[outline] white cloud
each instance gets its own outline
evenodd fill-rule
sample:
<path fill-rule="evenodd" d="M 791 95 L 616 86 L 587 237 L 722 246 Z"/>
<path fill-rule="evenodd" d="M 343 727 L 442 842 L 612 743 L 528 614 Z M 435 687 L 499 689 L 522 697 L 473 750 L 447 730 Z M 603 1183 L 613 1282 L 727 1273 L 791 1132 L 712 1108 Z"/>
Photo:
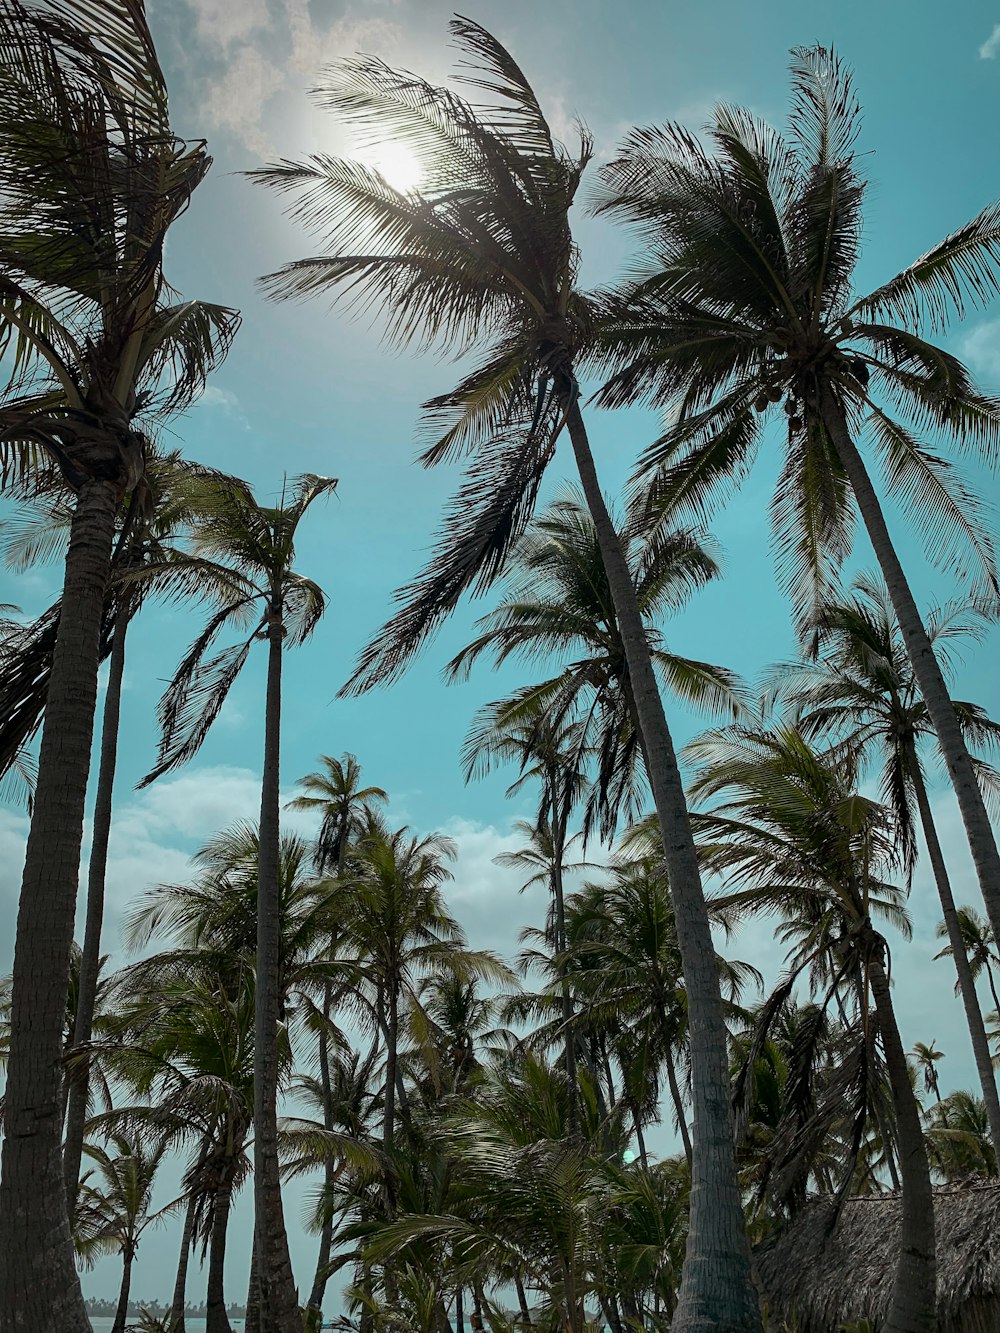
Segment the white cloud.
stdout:
<path fill-rule="evenodd" d="M 990 35 L 984 43 L 979 47 L 979 57 L 982 59 L 994 59 L 1000 51 L 1000 22 L 994 26 Z"/>
<path fill-rule="evenodd" d="M 366 15 L 351 7 L 328 27 L 316 22 L 308 0 L 213 0 L 187 0 L 195 15 L 198 60 L 208 56 L 215 68 L 197 76 L 201 97 L 201 109 L 214 127 L 228 134 L 263 161 L 280 156 L 270 132 L 264 128 L 268 106 L 283 92 L 304 92 L 324 67 L 337 58 L 360 51 L 389 58 L 397 52 L 402 31 L 399 25 L 384 17 Z"/>
<path fill-rule="evenodd" d="M 959 351 L 961 356 L 977 374 L 995 387 L 1000 386 L 1000 319 L 980 323 L 967 331 L 960 340 Z"/>

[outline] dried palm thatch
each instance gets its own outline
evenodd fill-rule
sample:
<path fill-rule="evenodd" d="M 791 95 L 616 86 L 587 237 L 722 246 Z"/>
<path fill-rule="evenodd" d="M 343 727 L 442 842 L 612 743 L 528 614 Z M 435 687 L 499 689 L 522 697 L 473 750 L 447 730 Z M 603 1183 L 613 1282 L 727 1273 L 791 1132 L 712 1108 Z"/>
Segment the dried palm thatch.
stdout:
<path fill-rule="evenodd" d="M 788 1226 L 756 1247 L 755 1261 L 773 1329 L 782 1320 L 796 1333 L 835 1333 L 841 1325 L 868 1320 L 875 1331 L 882 1328 L 888 1311 L 900 1225 L 900 1201 L 897 1193 L 847 1199 L 836 1225 L 833 1199 L 817 1198 Z M 938 1274 L 937 1296 L 940 1333 L 997 1333 L 1000 1328 L 1000 1183 L 981 1179 L 935 1189 Z"/>

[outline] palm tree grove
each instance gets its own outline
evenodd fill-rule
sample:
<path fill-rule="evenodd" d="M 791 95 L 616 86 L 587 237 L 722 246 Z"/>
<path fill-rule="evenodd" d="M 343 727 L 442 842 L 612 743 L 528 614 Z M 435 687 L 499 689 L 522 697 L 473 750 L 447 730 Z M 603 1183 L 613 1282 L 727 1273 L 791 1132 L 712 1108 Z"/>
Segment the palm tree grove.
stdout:
<path fill-rule="evenodd" d="M 1000 1328 L 1000 715 L 995 497 L 1000 441 L 1000 150 L 995 134 L 1000 26 L 975 5 L 942 25 L 939 6 L 814 6 L 488 3 L 465 17 L 432 0 L 0 0 L 0 1131 L 0 1333 L 996 1333 Z"/>

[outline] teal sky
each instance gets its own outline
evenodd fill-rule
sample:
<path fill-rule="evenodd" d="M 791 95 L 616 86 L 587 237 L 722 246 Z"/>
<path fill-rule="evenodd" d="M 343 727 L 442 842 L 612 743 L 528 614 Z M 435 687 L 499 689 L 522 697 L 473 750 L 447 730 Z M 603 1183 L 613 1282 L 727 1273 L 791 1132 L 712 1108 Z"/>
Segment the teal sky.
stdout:
<path fill-rule="evenodd" d="M 461 849 L 451 901 L 476 944 L 511 952 L 519 924 L 541 919 L 542 903 L 516 895 L 516 878 L 492 865 L 491 856 L 511 846 L 511 823 L 531 810 L 532 795 L 504 803 L 505 777 L 464 787 L 457 754 L 474 709 L 528 678 L 515 666 L 497 674 L 484 665 L 468 684 L 446 688 L 438 673 L 489 601 L 464 607 L 397 686 L 347 703 L 334 699 L 359 650 L 388 615 L 392 590 L 417 572 L 458 474 L 453 468 L 424 472 L 413 463 L 418 403 L 454 383 L 459 370 L 445 358 L 391 353 L 370 324 L 318 303 L 267 305 L 255 289 L 256 277 L 317 248 L 271 196 L 250 186 L 239 172 L 281 157 L 352 151 L 339 126 L 306 97 L 328 62 L 361 49 L 440 81 L 450 69 L 449 4 L 425 0 L 147 0 L 171 90 L 175 130 L 208 140 L 216 165 L 169 239 L 167 275 L 180 292 L 240 307 L 245 321 L 231 355 L 200 402 L 164 437 L 193 459 L 238 473 L 272 496 L 285 475 L 311 471 L 339 477 L 338 495 L 309 514 L 299 544 L 298 567 L 325 587 L 330 607 L 314 639 L 287 660 L 282 778 L 288 792 L 322 753 L 356 752 L 367 780 L 390 790 L 395 821 L 456 834 Z M 598 163 L 631 126 L 676 118 L 697 129 L 716 100 L 739 102 L 773 123 L 784 120 L 789 47 L 830 41 L 854 68 L 865 113 L 861 149 L 870 178 L 860 287 L 875 287 L 1000 194 L 1000 0 L 942 6 L 929 0 L 839 0 L 835 3 L 647 0 L 468 1 L 464 12 L 488 26 L 521 61 L 560 135 L 572 141 L 575 116 L 594 131 Z M 118 820 L 111 839 L 109 947 L 114 947 L 122 906 L 151 882 L 183 879 L 187 856 L 206 836 L 237 817 L 256 818 L 262 737 L 263 651 L 250 664 L 195 764 L 142 794 L 132 788 L 151 764 L 155 744 L 154 701 L 198 623 L 194 615 L 149 607 L 132 631 L 126 676 Z M 724 551 L 725 580 L 699 597 L 668 629 L 668 642 L 679 652 L 728 665 L 752 679 L 769 663 L 794 653 L 787 609 L 773 576 L 767 514 L 776 465 L 771 452 L 713 529 Z M 913 893 L 915 943 L 898 949 L 895 970 L 905 1042 L 937 1040 L 948 1054 L 941 1071 L 944 1088 L 969 1083 L 972 1068 L 946 963 L 930 963 L 937 909 L 920 874 Z M 590 415 L 599 473 L 613 498 L 658 424 L 651 413 Z M 949 339 L 993 392 L 1000 392 L 1000 302 L 954 326 Z M 577 226 L 587 284 L 611 278 L 628 259 L 629 237 L 581 211 Z M 16 810 L 0 811 L 0 908 L 12 928 L 25 821 Z M 1000 714 L 995 635 L 964 664 L 957 691 Z M 177 1246 L 169 1229 L 141 1251 L 136 1295 L 165 1296 Z M 2 583 L 0 597 L 36 613 L 56 593 L 61 571 L 48 567 Z M 904 561 L 922 600 L 953 596 L 955 584 L 929 568 L 920 544 L 897 524 Z M 951 800 L 941 791 L 938 802 L 960 901 L 977 901 Z M 753 930 L 731 948 L 773 975 L 779 962 L 764 930 Z M 245 1292 L 247 1198 L 231 1246 L 231 1296 Z M 550 469 L 549 496 L 571 477 L 572 461 L 564 445 Z M 705 722 L 675 707 L 669 715 L 681 743 Z M 117 1266 L 103 1263 L 86 1287 L 97 1295 L 113 1291 Z M 315 1249 L 295 1229 L 295 1257 L 304 1283 Z M 0 970 L 9 970 L 13 929 L 0 932 Z M 995 498 L 996 479 L 980 473 L 983 499 Z M 871 560 L 859 537 L 858 562 Z"/>

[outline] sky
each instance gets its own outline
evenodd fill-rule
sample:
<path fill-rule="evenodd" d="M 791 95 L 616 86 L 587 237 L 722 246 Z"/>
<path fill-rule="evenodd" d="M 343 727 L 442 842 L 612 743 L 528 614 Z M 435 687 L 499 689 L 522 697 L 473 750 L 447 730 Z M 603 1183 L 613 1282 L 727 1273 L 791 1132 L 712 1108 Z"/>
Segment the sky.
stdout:
<path fill-rule="evenodd" d="M 267 304 L 255 284 L 259 276 L 315 249 L 312 239 L 241 172 L 283 158 L 358 151 L 341 127 L 307 96 L 331 62 L 360 50 L 443 82 L 452 66 L 447 3 L 418 0 L 148 0 L 149 15 L 171 90 L 174 126 L 180 135 L 207 139 L 216 164 L 168 239 L 166 274 L 181 293 L 240 307 L 244 322 L 232 352 L 196 406 L 163 437 L 191 458 L 244 476 L 266 497 L 279 493 L 284 476 L 309 471 L 339 478 L 337 495 L 309 513 L 298 546 L 298 568 L 324 586 L 330 606 L 314 638 L 286 660 L 282 774 L 287 795 L 322 754 L 357 754 L 366 780 L 390 791 L 393 822 L 452 834 L 460 850 L 448 901 L 475 945 L 513 954 L 519 927 L 541 921 L 543 902 L 519 895 L 517 874 L 492 864 L 494 855 L 518 845 L 512 822 L 531 813 L 532 794 L 504 801 L 508 773 L 466 787 L 457 756 L 475 709 L 525 680 L 524 668 L 478 669 L 467 684 L 445 686 L 439 672 L 490 603 L 464 605 L 397 686 L 348 701 L 335 698 L 359 650 L 389 614 L 392 592 L 420 567 L 458 473 L 414 464 L 419 403 L 455 383 L 459 370 L 447 357 L 396 353 L 383 346 L 379 329 L 323 302 Z M 558 135 L 572 144 L 576 117 L 594 132 L 598 165 L 632 126 L 678 119 L 696 130 L 717 101 L 736 102 L 779 125 L 785 114 L 787 54 L 792 46 L 832 42 L 854 70 L 865 114 L 861 146 L 870 180 L 859 286 L 874 288 L 1000 194 L 1000 5 L 973 0 L 942 12 L 935 0 L 707 1 L 605 0 L 467 0 L 465 13 L 489 27 L 525 67 Z M 265 653 L 250 662 L 197 760 L 148 790 L 134 790 L 154 758 L 156 697 L 198 624 L 195 615 L 150 606 L 131 635 L 126 669 L 116 813 L 110 848 L 107 941 L 118 957 L 118 926 L 127 903 L 153 882 L 184 882 L 191 852 L 215 831 L 258 811 Z M 766 514 L 777 468 L 773 449 L 712 529 L 724 552 L 725 580 L 700 596 L 668 626 L 668 642 L 677 652 L 730 666 L 749 679 L 795 650 L 786 605 L 774 578 Z M 940 1067 L 943 1090 L 972 1084 L 972 1062 L 947 962 L 933 962 L 938 908 L 922 866 L 913 887 L 914 941 L 894 953 L 894 978 L 904 1043 L 935 1040 L 948 1055 Z M 609 498 L 618 495 L 640 450 L 657 432 L 653 414 L 590 414 L 598 470 Z M 14 807 L 0 809 L 0 972 L 9 971 L 26 818 Z M 1000 392 L 1000 302 L 954 325 L 947 339 L 993 392 Z M 586 284 L 612 278 L 628 260 L 629 237 L 581 209 L 575 224 Z M 167 1227 L 141 1249 L 134 1289 L 138 1297 L 167 1297 L 176 1255 L 175 1228 Z M 955 807 L 940 784 L 933 793 L 959 902 L 979 903 Z M 960 669 L 955 692 L 1000 714 L 995 632 Z M 961 591 L 929 566 L 920 542 L 891 515 L 913 588 L 924 603 Z M 0 574 L 0 597 L 36 614 L 57 593 L 61 571 L 48 566 L 16 577 Z M 228 1294 L 243 1299 L 249 1243 L 249 1191 L 236 1210 L 227 1273 Z M 774 976 L 781 964 L 768 931 L 758 924 L 737 937 L 728 949 Z M 287 1208 L 300 1286 L 310 1277 L 316 1242 L 303 1234 L 296 1195 Z M 117 1288 L 117 1264 L 107 1260 L 84 1279 L 88 1294 L 109 1295 Z M 671 704 L 670 723 L 681 744 L 708 721 Z M 555 495 L 573 474 L 565 442 L 552 465 L 545 495 Z M 995 479 L 976 473 L 983 501 L 995 499 Z M 872 556 L 859 536 L 856 564 L 869 565 Z M 653 1143 L 670 1150 L 673 1135 L 665 1128 Z"/>

